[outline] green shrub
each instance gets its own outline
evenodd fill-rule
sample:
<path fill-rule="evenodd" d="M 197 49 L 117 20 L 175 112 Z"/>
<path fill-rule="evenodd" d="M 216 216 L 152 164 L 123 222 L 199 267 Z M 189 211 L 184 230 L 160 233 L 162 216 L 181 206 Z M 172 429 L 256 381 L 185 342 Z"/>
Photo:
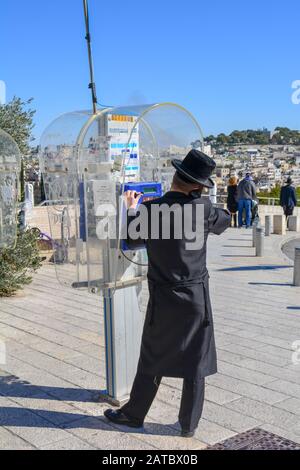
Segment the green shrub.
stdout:
<path fill-rule="evenodd" d="M 32 280 L 31 274 L 41 267 L 41 260 L 38 249 L 39 231 L 36 229 L 29 229 L 24 231 L 19 231 L 17 237 L 16 246 L 13 248 L 2 249 L 0 252 L 0 297 L 8 297 L 14 294 L 24 286 L 29 284 Z"/>

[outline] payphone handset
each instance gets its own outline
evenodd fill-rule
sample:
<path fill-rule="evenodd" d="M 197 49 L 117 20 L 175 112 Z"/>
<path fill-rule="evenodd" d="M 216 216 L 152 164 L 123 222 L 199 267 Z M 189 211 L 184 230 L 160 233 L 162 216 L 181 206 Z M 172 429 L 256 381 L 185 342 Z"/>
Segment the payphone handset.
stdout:
<path fill-rule="evenodd" d="M 134 191 L 141 194 L 139 201 L 138 205 L 148 200 L 160 198 L 163 194 L 162 189 L 162 184 L 159 182 L 131 182 L 123 184 L 122 191 L 124 193 L 128 191 Z M 127 244 L 125 240 L 121 240 L 120 246 L 122 251 L 129 251 L 130 249 Z"/>

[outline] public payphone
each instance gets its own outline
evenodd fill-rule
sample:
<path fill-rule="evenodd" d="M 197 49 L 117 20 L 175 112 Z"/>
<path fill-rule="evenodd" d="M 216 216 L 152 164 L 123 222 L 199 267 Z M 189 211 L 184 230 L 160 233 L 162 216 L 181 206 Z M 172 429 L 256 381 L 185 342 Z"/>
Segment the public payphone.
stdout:
<path fill-rule="evenodd" d="M 21 157 L 20 156 L 20 152 L 17 145 L 10 135 L 0 129 L 0 249 L 13 247 L 15 243 L 17 234 L 17 220 L 18 198 L 19 177 Z"/>
<path fill-rule="evenodd" d="M 82 111 L 67 114 L 59 118 L 48 127 L 41 138 L 41 152 L 40 157 L 47 200 L 52 237 L 55 241 L 55 255 L 57 276 L 60 281 L 76 289 L 85 289 L 103 296 L 106 352 L 107 397 L 116 404 L 127 399 L 136 370 L 145 311 L 147 288 L 145 281 L 147 270 L 146 249 L 130 250 L 122 238 L 122 224 L 126 211 L 122 195 L 124 191 L 131 189 L 143 193 L 141 199 L 159 197 L 169 188 L 174 171 L 170 161 L 174 158 L 182 159 L 197 141 L 200 146 L 203 140 L 201 130 L 195 118 L 185 109 L 173 103 L 160 104 L 109 108 L 105 108 L 94 114 Z"/>

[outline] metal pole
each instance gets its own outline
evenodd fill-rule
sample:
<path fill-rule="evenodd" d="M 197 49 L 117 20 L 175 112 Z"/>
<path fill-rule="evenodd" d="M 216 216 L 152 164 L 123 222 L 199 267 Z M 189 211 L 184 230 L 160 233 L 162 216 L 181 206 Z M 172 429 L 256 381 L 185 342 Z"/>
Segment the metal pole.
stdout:
<path fill-rule="evenodd" d="M 257 227 L 256 230 L 256 256 L 258 257 L 262 257 L 264 253 L 264 228 L 262 227 Z"/>
<path fill-rule="evenodd" d="M 295 249 L 294 266 L 293 286 L 300 286 L 300 247 L 296 247 Z"/>
<path fill-rule="evenodd" d="M 93 113 L 96 114 L 97 112 L 97 104 L 96 85 L 94 81 L 94 71 L 92 53 L 91 43 L 91 39 L 89 23 L 89 19 L 88 0 L 83 0 L 84 14 L 85 20 L 86 34 L 85 38 L 87 42 L 88 55 L 89 65 L 90 79 L 89 88 L 91 89 L 92 99 L 93 109 Z"/>
<path fill-rule="evenodd" d="M 265 218 L 265 236 L 270 236 L 271 232 L 271 217 L 270 215 L 266 215 Z"/>

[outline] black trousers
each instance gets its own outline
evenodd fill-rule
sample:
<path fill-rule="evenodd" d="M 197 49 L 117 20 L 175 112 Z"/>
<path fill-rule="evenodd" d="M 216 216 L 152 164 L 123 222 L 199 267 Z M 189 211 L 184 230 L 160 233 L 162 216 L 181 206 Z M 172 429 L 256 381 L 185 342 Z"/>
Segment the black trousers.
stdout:
<path fill-rule="evenodd" d="M 123 413 L 127 416 L 134 419 L 138 422 L 142 424 L 149 410 L 158 390 L 162 377 L 157 377 L 141 374 L 138 372 L 135 378 L 131 392 L 129 402 L 122 407 Z M 183 430 L 188 431 L 194 431 L 198 426 L 202 413 L 204 401 L 205 383 L 205 378 L 195 380 L 185 379 L 184 378 L 179 416 L 179 422 Z"/>
<path fill-rule="evenodd" d="M 231 213 L 231 226 L 237 227 L 237 213 Z"/>

